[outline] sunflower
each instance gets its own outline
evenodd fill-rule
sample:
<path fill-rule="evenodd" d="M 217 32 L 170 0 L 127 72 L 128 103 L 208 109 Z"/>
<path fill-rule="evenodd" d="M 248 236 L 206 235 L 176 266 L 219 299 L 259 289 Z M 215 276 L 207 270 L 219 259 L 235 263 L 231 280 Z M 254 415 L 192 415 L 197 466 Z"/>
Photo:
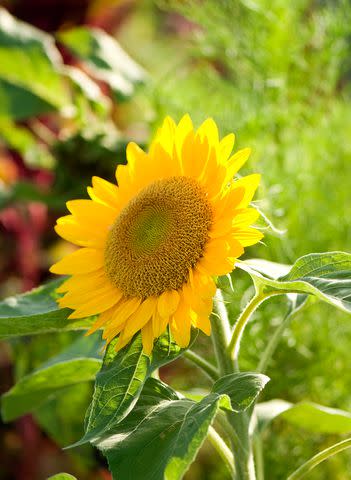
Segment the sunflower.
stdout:
<path fill-rule="evenodd" d="M 59 218 L 55 230 L 61 237 L 81 247 L 51 267 L 52 273 L 72 275 L 57 290 L 65 295 L 58 300 L 60 307 L 67 307 L 74 310 L 69 318 L 78 318 L 95 315 L 99 316 L 88 333 L 104 328 L 103 337 L 108 343 L 119 334 L 116 350 L 128 344 L 137 331 L 141 331 L 144 352 L 150 354 L 155 340 L 169 327 L 173 337 L 179 346 L 186 347 L 189 343 L 192 325 L 209 335 L 211 330 L 209 317 L 212 310 L 212 301 L 216 288 L 215 277 L 231 272 L 236 259 L 243 254 L 244 248 L 259 241 L 263 235 L 251 226 L 259 216 L 257 210 L 248 206 L 259 183 L 260 175 L 254 174 L 234 180 L 234 176 L 249 157 L 250 149 L 246 148 L 231 156 L 234 143 L 234 134 L 229 135 L 220 140 L 215 122 L 209 118 L 195 131 L 189 116 L 185 115 L 177 126 L 171 118 L 166 117 L 147 154 L 134 143 L 129 143 L 127 147 L 128 165 L 118 165 L 116 172 L 117 185 L 98 177 L 92 178 L 92 187 L 88 187 L 89 199 L 68 201 L 67 205 L 70 215 Z"/>

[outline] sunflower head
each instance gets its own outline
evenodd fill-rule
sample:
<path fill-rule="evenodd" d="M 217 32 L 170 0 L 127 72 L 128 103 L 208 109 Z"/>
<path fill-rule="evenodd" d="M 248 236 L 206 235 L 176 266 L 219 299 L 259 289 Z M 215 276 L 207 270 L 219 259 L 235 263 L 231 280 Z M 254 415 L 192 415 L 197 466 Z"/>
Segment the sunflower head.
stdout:
<path fill-rule="evenodd" d="M 250 149 L 244 149 L 231 156 L 235 135 L 229 135 L 220 140 L 215 122 L 209 118 L 195 131 L 189 116 L 185 115 L 177 126 L 169 116 L 158 131 L 147 154 L 132 142 L 127 147 L 128 165 L 116 167 L 116 185 L 98 177 L 92 178 L 92 187 L 88 187 L 89 200 L 74 200 L 66 203 L 71 214 L 58 219 L 55 229 L 61 237 L 81 247 L 51 267 L 52 273 L 72 275 L 58 290 L 65 293 L 59 301 L 60 306 L 74 310 L 70 318 L 99 315 L 89 333 L 104 328 L 103 336 L 109 342 L 119 334 L 116 349 L 120 349 L 128 343 L 137 331 L 141 330 L 144 352 L 151 353 L 154 339 L 159 337 L 169 326 L 174 339 L 182 348 L 189 345 L 191 326 L 197 327 L 209 335 L 211 328 L 209 317 L 212 310 L 212 300 L 216 287 L 214 277 L 231 272 L 235 261 L 243 252 L 245 247 L 258 242 L 264 235 L 251 226 L 259 216 L 257 210 L 249 206 L 259 182 L 259 175 L 255 174 L 237 179 L 233 178 L 249 156 Z"/>

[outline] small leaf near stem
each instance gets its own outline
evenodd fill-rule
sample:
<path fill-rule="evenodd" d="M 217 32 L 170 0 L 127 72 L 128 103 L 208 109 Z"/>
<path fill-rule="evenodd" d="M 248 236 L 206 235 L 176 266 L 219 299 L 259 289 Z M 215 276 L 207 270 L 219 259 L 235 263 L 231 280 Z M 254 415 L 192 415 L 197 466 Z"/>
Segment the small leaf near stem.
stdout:
<path fill-rule="evenodd" d="M 217 369 L 210 363 L 208 362 L 202 357 L 193 351 L 191 350 L 185 350 L 182 356 L 190 361 L 202 370 L 210 379 L 214 381 L 218 379 L 219 377 L 219 373 Z"/>
<path fill-rule="evenodd" d="M 221 437 L 211 425 L 208 431 L 208 435 L 207 437 L 211 444 L 220 456 L 224 462 L 232 478 L 234 475 L 235 470 L 234 467 L 234 458 L 232 452 Z"/>
<path fill-rule="evenodd" d="M 346 449 L 351 447 L 351 438 L 342 441 L 320 452 L 307 461 L 294 472 L 289 476 L 287 480 L 298 480 L 302 478 L 313 469 L 322 462 L 328 459 L 338 453 Z"/>

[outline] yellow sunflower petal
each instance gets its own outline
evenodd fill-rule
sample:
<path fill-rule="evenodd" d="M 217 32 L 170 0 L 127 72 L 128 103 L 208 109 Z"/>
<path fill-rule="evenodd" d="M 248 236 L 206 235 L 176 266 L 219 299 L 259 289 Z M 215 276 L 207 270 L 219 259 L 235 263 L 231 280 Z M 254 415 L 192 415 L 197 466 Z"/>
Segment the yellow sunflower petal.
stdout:
<path fill-rule="evenodd" d="M 213 239 L 215 239 L 221 237 L 226 234 L 232 230 L 232 224 L 233 222 L 232 217 L 228 216 L 223 218 L 219 221 L 215 223 L 209 233 L 209 237 Z"/>
<path fill-rule="evenodd" d="M 190 116 L 186 113 L 182 118 L 179 123 L 176 127 L 175 134 L 175 143 L 177 150 L 178 154 L 181 155 L 181 152 L 184 141 L 190 132 L 193 132 L 193 125 Z"/>
<path fill-rule="evenodd" d="M 189 284 L 184 285 L 182 292 L 185 301 L 197 315 L 204 315 L 202 316 L 210 315 L 212 308 L 213 303 L 212 300 L 212 296 L 206 295 L 200 295 L 199 291 L 201 288 L 200 284 L 197 285 L 198 288 L 194 288 Z"/>
<path fill-rule="evenodd" d="M 57 274 L 82 274 L 87 273 L 98 270 L 103 266 L 104 260 L 104 255 L 102 250 L 87 248 L 82 248 L 70 254 L 62 259 L 58 262 L 51 266 L 50 271 Z"/>
<path fill-rule="evenodd" d="M 215 200 L 214 205 L 214 224 L 224 218 L 228 219 L 232 219 L 232 213 L 234 209 L 238 206 L 243 199 L 245 194 L 245 188 L 243 187 L 235 188 L 235 183 L 227 190 L 222 198 Z"/>
<path fill-rule="evenodd" d="M 120 297 L 120 293 L 117 289 L 114 293 L 114 295 L 112 291 L 105 292 L 97 297 L 90 300 L 84 303 L 81 307 L 76 309 L 68 318 L 82 318 L 104 312 L 104 311 L 108 309 L 114 305 L 119 301 Z"/>
<path fill-rule="evenodd" d="M 109 322 L 112 318 L 116 308 L 116 304 L 114 306 L 107 310 L 101 313 L 98 318 L 93 324 L 91 328 L 87 331 L 85 335 L 89 335 L 93 333 L 99 329 L 104 325 Z"/>
<path fill-rule="evenodd" d="M 121 350 L 123 348 L 131 341 L 132 337 L 128 337 L 123 335 L 123 329 L 115 346 L 115 351 L 117 352 Z"/>
<path fill-rule="evenodd" d="M 94 305 L 99 305 L 99 301 L 101 310 L 97 310 L 94 314 L 105 310 L 104 306 L 105 302 L 104 299 L 109 297 L 108 302 L 113 301 L 113 303 L 109 306 L 115 305 L 119 301 L 122 296 L 122 292 L 114 286 L 110 284 L 106 284 L 95 290 L 92 297 L 92 292 L 89 291 L 84 293 L 81 292 L 80 294 L 68 292 L 59 300 L 60 306 L 75 309 L 75 308 L 79 309 L 82 304 L 85 306 L 89 304 Z"/>
<path fill-rule="evenodd" d="M 156 145 L 160 144 L 165 151 L 172 156 L 173 151 L 174 139 L 174 135 L 176 127 L 175 123 L 171 117 L 167 116 L 164 121 L 161 127 L 157 132 L 153 142 L 150 147 L 150 154 L 153 154 L 153 150 Z"/>
<path fill-rule="evenodd" d="M 229 160 L 227 166 L 227 175 L 226 180 L 231 180 L 235 175 L 247 161 L 251 153 L 251 149 L 249 148 L 243 148 L 245 149 L 240 150 L 233 155 Z"/>
<path fill-rule="evenodd" d="M 217 148 L 219 144 L 219 136 L 218 129 L 216 124 L 212 118 L 207 118 L 201 125 L 198 129 L 197 132 L 200 137 L 207 137 L 208 141 L 211 146 L 215 146 Z"/>
<path fill-rule="evenodd" d="M 92 187 L 88 187 L 88 192 L 90 197 L 94 200 L 113 208 L 118 209 L 120 208 L 120 204 L 118 200 L 118 187 L 102 178 L 93 175 L 92 180 Z"/>
<path fill-rule="evenodd" d="M 193 281 L 192 285 L 193 289 L 197 292 L 200 298 L 204 298 L 208 297 L 212 298 L 216 292 L 216 284 L 211 276 L 202 274 L 195 268 L 193 275 Z"/>
<path fill-rule="evenodd" d="M 197 266 L 198 270 L 203 273 L 209 275 L 224 275 L 230 272 L 233 268 L 233 262 L 231 258 L 226 257 L 218 260 L 214 257 L 210 258 L 205 258 L 200 261 Z"/>
<path fill-rule="evenodd" d="M 115 173 L 117 183 L 119 188 L 125 187 L 123 188 L 125 188 L 130 186 L 132 182 L 132 178 L 131 176 L 132 170 L 129 165 L 118 165 L 116 171 L 116 175 Z"/>
<path fill-rule="evenodd" d="M 225 137 L 220 141 L 219 148 L 219 152 L 221 159 L 222 162 L 225 162 L 227 160 L 233 149 L 235 141 L 235 135 L 232 133 Z"/>
<path fill-rule="evenodd" d="M 244 247 L 253 245 L 260 241 L 263 237 L 263 233 L 251 227 L 248 228 L 239 230 L 234 232 L 235 237 L 241 244 Z"/>
<path fill-rule="evenodd" d="M 131 298 L 120 302 L 118 305 L 110 322 L 106 327 L 103 338 L 115 337 L 119 331 L 119 326 L 127 321 L 132 314 L 137 310 L 141 302 L 141 298 Z"/>
<path fill-rule="evenodd" d="M 125 327 L 124 332 L 125 335 L 130 337 L 134 335 L 138 331 L 150 320 L 153 314 L 157 304 L 157 297 L 149 297 L 143 301 L 136 311 L 128 320 Z"/>
<path fill-rule="evenodd" d="M 152 326 L 155 338 L 159 337 L 166 329 L 167 326 L 169 322 L 169 317 L 162 317 L 159 313 L 157 309 L 155 309 L 155 310 L 152 317 Z"/>
<path fill-rule="evenodd" d="M 181 154 L 182 172 L 185 176 L 188 176 L 194 178 L 199 178 L 201 177 L 207 163 L 208 156 L 210 151 L 207 138 L 202 138 L 198 135 L 194 135 L 194 132 L 190 132 L 187 136 L 184 141 Z"/>
<path fill-rule="evenodd" d="M 175 312 L 177 308 L 179 303 L 180 297 L 178 292 L 174 290 L 167 290 L 160 295 L 158 299 L 158 305 L 157 303 L 158 312 L 162 318 L 170 317 Z"/>
<path fill-rule="evenodd" d="M 152 351 L 154 339 L 152 323 L 150 320 L 142 329 L 141 331 L 143 347 L 144 352 L 146 355 L 150 355 Z"/>
<path fill-rule="evenodd" d="M 190 341 L 191 327 L 191 318 L 190 309 L 186 302 L 183 300 L 179 303 L 178 308 L 172 317 L 170 324 L 171 331 L 174 339 L 180 347 L 184 348 L 188 345 Z"/>
<path fill-rule="evenodd" d="M 209 336 L 211 333 L 211 324 L 209 316 L 205 315 L 206 316 L 196 315 L 195 319 L 194 319 L 193 323 L 195 327 L 200 329 L 201 330 L 207 335 Z"/>
<path fill-rule="evenodd" d="M 109 282 L 103 269 L 100 269 L 95 271 L 77 275 L 73 275 L 72 277 L 67 280 L 59 287 L 55 290 L 59 293 L 70 291 L 76 291 L 78 295 L 82 292 L 89 291 L 92 293 L 96 289 Z"/>
<path fill-rule="evenodd" d="M 140 165 L 144 165 L 148 158 L 148 154 L 141 149 L 136 143 L 132 142 L 131 142 L 127 145 L 126 154 L 127 158 L 129 167 L 133 169 L 134 170 Z"/>
<path fill-rule="evenodd" d="M 255 193 L 260 182 L 261 176 L 260 174 L 252 174 L 245 177 L 239 179 L 234 182 L 235 188 L 241 187 L 245 187 L 245 194 L 243 198 L 239 204 L 238 204 L 237 208 L 242 208 L 246 207 L 251 201 Z"/>
<path fill-rule="evenodd" d="M 98 248 L 104 248 L 108 231 L 107 229 L 102 229 L 94 228 L 93 224 L 83 226 L 74 221 L 72 216 L 68 217 L 72 217 L 72 221 L 67 221 L 59 223 L 55 226 L 55 231 L 64 239 L 70 242 L 79 246 L 85 247 Z"/>
<path fill-rule="evenodd" d="M 116 209 L 108 206 L 104 204 L 96 202 L 92 200 L 73 200 L 66 203 L 68 209 L 77 220 L 78 223 L 89 222 L 93 222 L 108 228 L 114 221 L 116 217 Z"/>
<path fill-rule="evenodd" d="M 259 218 L 260 214 L 256 209 L 252 208 L 248 208 L 244 209 L 234 211 L 235 215 L 233 221 L 233 227 L 238 228 L 246 227 L 247 226 L 252 224 Z"/>

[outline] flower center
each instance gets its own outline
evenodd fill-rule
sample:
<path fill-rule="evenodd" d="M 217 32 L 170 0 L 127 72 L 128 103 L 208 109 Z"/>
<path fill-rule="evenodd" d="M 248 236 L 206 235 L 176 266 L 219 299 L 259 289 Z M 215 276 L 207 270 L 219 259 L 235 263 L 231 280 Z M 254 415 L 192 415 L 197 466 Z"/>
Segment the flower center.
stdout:
<path fill-rule="evenodd" d="M 122 290 L 125 296 L 135 296 L 143 298 L 160 294 L 167 290 L 180 288 L 188 279 L 189 271 L 197 262 L 203 253 L 212 221 L 212 211 L 204 191 L 196 181 L 187 177 L 172 177 L 153 182 L 136 195 L 122 210 L 112 227 L 108 237 L 105 252 L 105 265 L 107 273 L 112 283 Z"/>

